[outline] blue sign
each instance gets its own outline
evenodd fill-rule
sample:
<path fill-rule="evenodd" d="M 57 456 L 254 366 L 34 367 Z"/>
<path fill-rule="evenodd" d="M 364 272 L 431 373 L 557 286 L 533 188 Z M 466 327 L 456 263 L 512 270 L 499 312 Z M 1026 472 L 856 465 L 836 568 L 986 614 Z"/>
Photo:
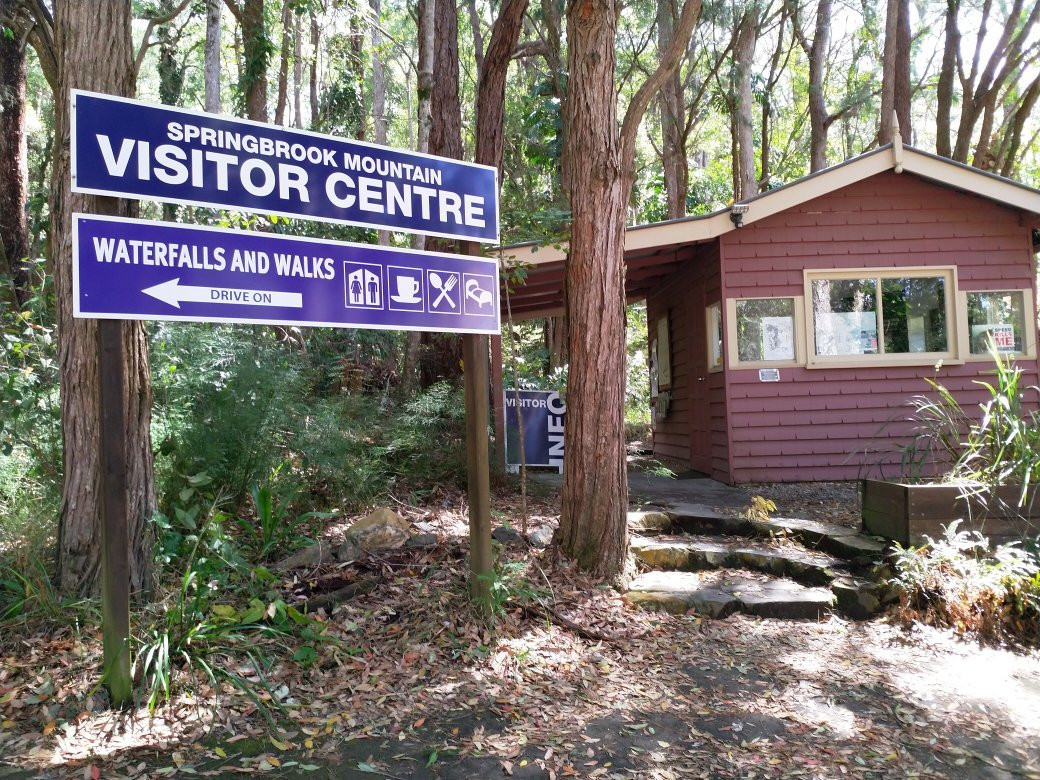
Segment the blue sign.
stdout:
<path fill-rule="evenodd" d="M 74 313 L 75 317 L 342 327 L 498 334 L 500 329 L 496 260 L 290 236 L 78 214 L 73 218 L 74 258 Z"/>
<path fill-rule="evenodd" d="M 564 430 L 566 407 L 557 391 L 505 389 L 506 430 L 506 461 L 508 465 L 520 465 L 520 419 L 523 424 L 524 459 L 527 466 L 558 467 L 562 473 L 564 454 Z"/>
<path fill-rule="evenodd" d="M 233 209 L 494 243 L 498 241 L 498 200 L 496 168 L 410 152 L 319 134 L 95 93 L 72 90 L 71 158 L 73 191 Z"/>

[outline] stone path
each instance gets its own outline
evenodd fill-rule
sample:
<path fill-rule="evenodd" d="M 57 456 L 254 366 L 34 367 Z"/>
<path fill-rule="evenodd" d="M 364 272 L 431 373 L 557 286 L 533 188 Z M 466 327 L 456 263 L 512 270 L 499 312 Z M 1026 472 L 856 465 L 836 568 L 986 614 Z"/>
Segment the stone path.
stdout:
<path fill-rule="evenodd" d="M 629 512 L 633 555 L 650 570 L 631 581 L 627 599 L 643 607 L 677 613 L 694 612 L 721 619 L 737 611 L 759 617 L 795 619 L 818 619 L 832 609 L 861 620 L 880 611 L 886 594 L 871 570 L 883 557 L 885 543 L 846 527 L 802 519 L 750 520 L 723 513 L 703 504 L 678 502 L 661 511 Z"/>

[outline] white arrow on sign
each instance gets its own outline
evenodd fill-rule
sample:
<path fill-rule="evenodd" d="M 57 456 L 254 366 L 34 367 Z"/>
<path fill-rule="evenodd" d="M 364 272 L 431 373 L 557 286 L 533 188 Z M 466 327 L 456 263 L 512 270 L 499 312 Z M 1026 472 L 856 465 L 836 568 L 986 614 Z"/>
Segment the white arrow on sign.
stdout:
<path fill-rule="evenodd" d="M 163 283 L 142 290 L 142 292 L 176 308 L 180 308 L 180 302 L 220 303 L 280 307 L 302 308 L 302 293 L 196 286 L 180 286 L 178 277 Z"/>

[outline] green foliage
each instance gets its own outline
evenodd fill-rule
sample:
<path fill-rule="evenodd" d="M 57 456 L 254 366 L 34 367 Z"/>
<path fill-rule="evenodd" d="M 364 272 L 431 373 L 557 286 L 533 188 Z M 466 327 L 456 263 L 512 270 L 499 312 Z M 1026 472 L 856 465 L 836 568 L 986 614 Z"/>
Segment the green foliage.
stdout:
<path fill-rule="evenodd" d="M 927 544 L 919 548 L 896 546 L 893 559 L 896 575 L 892 581 L 900 592 L 900 614 L 905 621 L 918 620 L 929 624 L 952 627 L 961 633 L 968 633 L 991 639 L 1009 636 L 1031 643 L 1040 642 L 1040 561 L 1035 552 L 1026 551 L 1016 543 L 1004 544 L 991 551 L 986 540 L 980 533 L 958 530 L 959 520 L 944 528 L 944 534 L 938 541 L 926 536 Z"/>
<path fill-rule="evenodd" d="M 951 391 L 934 379 L 925 378 L 937 397 L 917 396 L 910 401 L 917 429 L 913 440 L 904 451 L 904 468 L 913 474 L 920 474 L 931 460 L 946 467 L 945 477 L 949 480 L 987 487 L 1012 484 L 1023 486 L 1018 505 L 1024 504 L 1029 486 L 1040 478 L 1040 415 L 1023 410 L 1022 397 L 1026 391 L 1040 394 L 1040 388 L 1021 386 L 1022 369 L 1014 365 L 1013 360 L 990 348 L 995 368 L 995 382 L 977 380 L 973 383 L 987 390 L 988 399 L 980 404 L 981 416 L 977 418 L 966 413 Z"/>
<path fill-rule="evenodd" d="M 503 617 L 509 605 L 531 602 L 542 602 L 547 595 L 545 591 L 531 583 L 527 575 L 527 565 L 522 561 L 509 561 L 498 555 L 493 570 L 490 574 L 478 575 L 487 592 L 486 604 L 475 597 L 474 602 L 488 619 L 493 622 Z"/>

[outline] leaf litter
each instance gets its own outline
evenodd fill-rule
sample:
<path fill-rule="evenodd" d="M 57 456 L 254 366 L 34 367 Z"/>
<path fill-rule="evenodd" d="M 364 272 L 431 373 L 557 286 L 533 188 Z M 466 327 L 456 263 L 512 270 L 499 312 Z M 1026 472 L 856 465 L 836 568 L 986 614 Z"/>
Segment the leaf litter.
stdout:
<path fill-rule="evenodd" d="M 255 703 L 227 685 L 215 690 L 200 678 L 152 715 L 143 707 L 127 713 L 111 712 L 95 680 L 102 647 L 96 626 L 54 626 L 0 633 L 0 765 L 86 777 L 309 773 L 339 765 L 372 776 L 451 776 L 453 764 L 466 776 L 524 776 L 629 778 L 794 777 L 823 778 L 1040 776 L 1040 656 L 1019 651 L 975 646 L 931 627 L 906 630 L 884 620 L 858 624 L 834 617 L 820 622 L 763 621 L 736 615 L 722 622 L 634 610 L 619 593 L 544 552 L 521 546 L 497 548 L 502 562 L 511 566 L 498 620 L 492 627 L 475 618 L 466 595 L 468 564 L 463 497 L 456 494 L 425 508 L 396 507 L 424 532 L 438 534 L 437 547 L 380 552 L 349 566 L 324 566 L 289 577 L 280 584 L 286 602 L 296 604 L 363 579 L 375 579 L 375 587 L 316 614 L 338 644 L 320 643 L 300 661 L 291 648 L 266 645 L 268 688 L 286 711 L 275 731 L 265 723 Z M 532 503 L 532 526 L 555 523 L 558 508 L 544 497 Z M 517 517 L 515 498 L 497 498 L 498 517 Z M 255 678 L 246 658 L 221 659 Z M 613 640 L 586 638 L 567 625 Z"/>

